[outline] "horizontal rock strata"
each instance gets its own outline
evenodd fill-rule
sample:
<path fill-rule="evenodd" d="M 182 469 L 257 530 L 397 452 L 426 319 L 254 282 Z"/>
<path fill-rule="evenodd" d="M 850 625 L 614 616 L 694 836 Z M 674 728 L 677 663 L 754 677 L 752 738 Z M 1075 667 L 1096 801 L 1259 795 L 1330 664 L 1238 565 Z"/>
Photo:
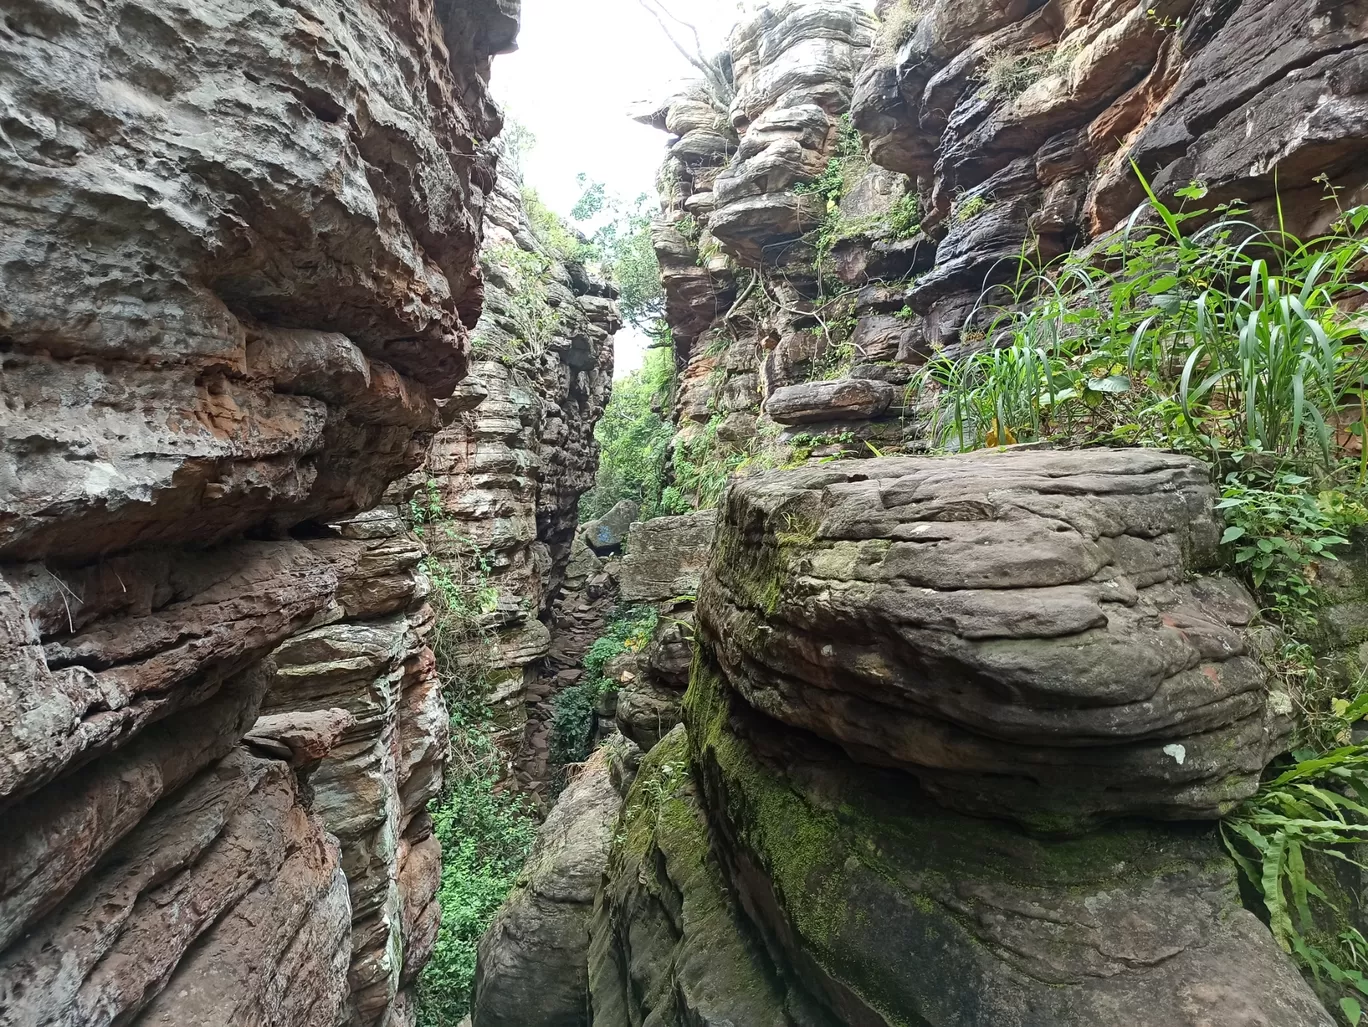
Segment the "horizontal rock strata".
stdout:
<path fill-rule="evenodd" d="M 725 506 L 715 559 L 700 595 L 718 658 L 733 687 L 760 712 L 838 743 L 859 761 L 908 770 L 950 807 L 1040 824 L 1141 814 L 1164 818 L 1214 818 L 1254 791 L 1263 768 L 1287 738 L 1288 719 L 1269 712 L 1264 672 L 1241 631 L 1257 611 L 1250 597 L 1232 580 L 1199 576 L 1215 564 L 1218 526 L 1206 467 L 1194 459 L 1140 450 L 1030 451 L 937 459 L 897 459 L 776 474 L 735 486 Z"/>
<path fill-rule="evenodd" d="M 591 930 L 590 989 L 594 1024 L 947 1025 L 1241 1025 L 1253 1022 L 1325 1027 L 1333 1022 L 1264 926 L 1241 906 L 1235 871 L 1212 823 L 1228 802 L 1248 793 L 1287 731 L 1243 640 L 1251 602 L 1234 583 L 1205 576 L 1217 541 L 1207 468 L 1190 458 L 1144 451 L 1016 451 L 963 457 L 849 461 L 734 483 L 720 511 L 716 544 L 698 596 L 698 644 L 681 725 L 646 756 L 624 811 Z"/>
<path fill-rule="evenodd" d="M 515 2 L 224 4 L 123 0 L 97 6 L 40 0 L 9 7 L 0 20 L 0 104 L 6 111 L 0 167 L 0 802 L 0 1024 L 319 1025 L 397 1023 L 412 1013 L 407 988 L 432 946 L 438 857 L 422 807 L 441 785 L 447 719 L 427 648 L 421 549 L 392 508 L 367 518 L 392 482 L 421 465 L 430 439 L 456 411 L 484 289 L 476 258 L 499 118 L 486 92 L 490 56 L 511 47 L 519 16 Z"/>

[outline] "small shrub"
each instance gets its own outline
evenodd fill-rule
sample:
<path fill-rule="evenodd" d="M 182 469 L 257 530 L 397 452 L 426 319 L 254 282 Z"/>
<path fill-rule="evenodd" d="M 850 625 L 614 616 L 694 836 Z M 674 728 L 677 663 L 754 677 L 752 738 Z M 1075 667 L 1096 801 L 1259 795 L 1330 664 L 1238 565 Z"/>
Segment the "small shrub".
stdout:
<path fill-rule="evenodd" d="M 1003 101 L 1010 100 L 1021 94 L 1038 81 L 1050 75 L 1063 74 L 1081 49 L 1081 38 L 1061 44 L 1028 51 L 991 50 L 985 55 L 979 73 L 985 95 Z"/>
<path fill-rule="evenodd" d="M 720 500 L 729 478 L 749 456 L 747 450 L 729 447 L 719 442 L 716 434 L 724 416 L 718 413 L 692 438 L 685 441 L 675 440 L 672 465 L 674 481 L 662 491 L 661 508 L 664 513 L 677 514 L 715 507 Z"/>
<path fill-rule="evenodd" d="M 534 189 L 525 186 L 522 191 L 523 205 L 534 235 L 546 250 L 549 256 L 563 263 L 577 262 L 581 263 L 597 258 L 596 250 L 577 235 L 559 215 L 546 206 Z"/>
<path fill-rule="evenodd" d="M 1319 562 L 1338 559 L 1334 549 L 1348 545 L 1347 532 L 1368 522 L 1368 511 L 1361 502 L 1338 490 L 1314 490 L 1313 478 L 1282 469 L 1268 473 L 1241 467 L 1227 474 L 1217 508 L 1224 512 L 1228 524 L 1221 541 L 1231 548 L 1233 565 L 1245 570 L 1257 592 L 1268 597 L 1273 611 L 1288 628 L 1303 628 L 1320 602 L 1316 584 L 1316 569 Z"/>
<path fill-rule="evenodd" d="M 488 247 L 482 257 L 482 264 L 491 278 L 496 277 L 505 284 L 503 310 L 495 331 L 483 322 L 472 335 L 472 352 L 479 358 L 496 360 L 509 366 L 522 366 L 539 361 L 561 325 L 562 314 L 550 305 L 547 283 L 552 271 L 552 262 L 546 255 L 525 250 L 514 244 Z"/>
<path fill-rule="evenodd" d="M 479 773 L 456 774 L 450 786 L 431 810 L 435 832 L 442 846 L 443 862 L 438 898 L 441 905 L 441 923 L 433 954 L 418 980 L 418 1027 L 456 1027 L 469 1010 L 479 940 L 515 883 L 535 840 L 536 822 L 523 798 L 495 790 L 494 777 Z"/>
<path fill-rule="evenodd" d="M 673 222 L 673 227 L 692 245 L 697 246 L 702 235 L 702 227 L 694 215 L 685 213 Z"/>
<path fill-rule="evenodd" d="M 919 23 L 923 6 L 922 0 L 897 0 L 885 13 L 871 54 L 877 59 L 890 59 L 910 40 Z"/>
<path fill-rule="evenodd" d="M 553 719 L 550 747 L 551 764 L 557 772 L 558 786 L 565 766 L 582 762 L 590 755 L 594 711 L 601 696 L 615 685 L 603 677 L 606 663 L 626 652 L 639 651 L 649 644 L 660 617 L 655 606 L 634 606 L 621 609 L 604 634 L 589 647 L 583 660 L 584 676 L 580 682 L 559 692 L 553 700 Z"/>
<path fill-rule="evenodd" d="M 951 224 L 960 225 L 968 222 L 984 212 L 991 206 L 991 202 L 985 196 L 975 195 L 963 197 L 956 200 L 952 207 L 950 218 Z"/>

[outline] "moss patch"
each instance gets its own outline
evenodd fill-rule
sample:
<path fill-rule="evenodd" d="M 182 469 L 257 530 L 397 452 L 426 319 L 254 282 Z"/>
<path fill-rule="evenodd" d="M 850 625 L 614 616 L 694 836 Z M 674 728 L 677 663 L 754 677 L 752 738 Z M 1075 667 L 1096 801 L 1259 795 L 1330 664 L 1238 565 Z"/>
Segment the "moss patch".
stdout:
<path fill-rule="evenodd" d="M 1178 888 L 1199 877 L 1208 896 L 1225 888 L 1232 909 L 1237 904 L 1232 873 L 1210 826 L 1122 824 L 1081 837 L 1058 840 L 1030 836 L 1013 825 L 951 813 L 924 797 L 910 776 L 856 765 L 834 747 L 780 727 L 753 712 L 731 691 L 704 644 L 698 655 L 684 704 L 695 774 L 703 784 L 706 806 L 715 823 L 725 825 L 723 844 L 740 865 L 754 864 L 763 885 L 743 876 L 741 886 L 769 889 L 754 905 L 773 910 L 763 929 L 790 951 L 795 962 L 810 959 L 821 972 L 828 995 L 852 996 L 892 1024 L 994 1021 L 993 995 L 1006 998 L 1024 963 L 998 948 L 985 924 L 1002 915 L 1036 917 L 1007 911 L 1047 903 L 1038 918 L 1048 923 L 1052 904 L 1066 910 L 1127 888 L 1154 888 L 1171 876 Z M 756 744 L 781 746 L 772 766 Z M 1062 1003 L 1076 1001 L 1039 982 Z"/>

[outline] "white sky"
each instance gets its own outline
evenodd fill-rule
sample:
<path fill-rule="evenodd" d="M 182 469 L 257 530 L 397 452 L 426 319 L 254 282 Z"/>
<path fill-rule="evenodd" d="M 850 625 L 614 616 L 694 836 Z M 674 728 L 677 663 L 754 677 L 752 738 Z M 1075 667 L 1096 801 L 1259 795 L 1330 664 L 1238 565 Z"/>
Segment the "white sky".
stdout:
<path fill-rule="evenodd" d="M 523 0 L 518 52 L 494 58 L 491 89 L 510 117 L 524 124 L 536 138 L 536 145 L 524 161 L 524 178 L 553 210 L 566 215 L 580 195 L 575 176 L 582 171 L 629 201 L 644 192 L 654 195 L 654 176 L 664 154 L 666 134 L 631 121 L 625 113 L 632 101 L 664 97 L 672 82 L 691 76 L 691 69 L 636 0 Z M 699 26 L 708 50 L 718 49 L 737 19 L 738 0 L 673 0 L 670 9 Z M 617 336 L 617 377 L 640 365 L 643 338 L 626 329 Z"/>

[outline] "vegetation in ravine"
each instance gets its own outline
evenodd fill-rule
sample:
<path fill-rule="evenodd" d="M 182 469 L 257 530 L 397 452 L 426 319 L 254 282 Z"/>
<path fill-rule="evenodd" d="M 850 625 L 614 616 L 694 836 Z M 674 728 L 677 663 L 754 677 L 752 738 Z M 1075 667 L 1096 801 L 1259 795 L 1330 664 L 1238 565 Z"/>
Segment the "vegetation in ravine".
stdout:
<path fill-rule="evenodd" d="M 550 757 L 559 783 L 561 768 L 584 761 L 590 754 L 593 742 L 594 713 L 602 697 L 617 686 L 605 676 L 605 668 L 610 661 L 624 653 L 640 651 L 649 643 L 659 621 L 659 611 L 653 606 L 628 606 L 619 610 L 604 634 L 591 645 L 583 659 L 584 675 L 578 683 L 560 691 L 553 700 L 554 715 L 551 734 Z"/>
<path fill-rule="evenodd" d="M 594 432 L 601 450 L 594 487 L 582 497 L 579 509 L 581 523 L 601 516 L 625 499 L 639 503 L 641 519 L 649 519 L 666 512 L 662 497 L 668 484 L 668 471 L 674 428 L 669 416 L 675 378 L 673 349 L 648 349 L 641 368 L 614 383 L 612 396 Z"/>
<path fill-rule="evenodd" d="M 1331 233 L 1309 241 L 1254 225 L 1237 206 L 1173 210 L 1151 192 L 1147 218 L 1139 214 L 1109 244 L 1040 268 L 1026 259 L 1014 284 L 987 293 L 978 316 L 992 345 L 970 356 L 933 358 L 912 386 L 934 397 L 940 415 L 932 430 L 939 445 L 962 450 L 1041 440 L 1072 447 L 1100 444 L 1152 446 L 1195 453 L 1215 466 L 1227 526 L 1221 541 L 1229 567 L 1251 585 L 1278 637 L 1265 659 L 1297 701 L 1296 750 L 1276 762 L 1260 791 L 1223 821 L 1223 835 L 1277 941 L 1313 976 L 1350 1023 L 1358 1024 L 1368 999 L 1368 941 L 1350 921 L 1331 872 L 1337 863 L 1359 867 L 1359 843 L 1368 839 L 1368 747 L 1352 743 L 1352 726 L 1368 713 L 1363 677 L 1349 689 L 1331 679 L 1311 646 L 1324 596 L 1321 574 L 1368 521 L 1368 402 L 1368 324 L 1360 313 L 1368 270 L 1368 207 L 1345 210 Z M 1185 204 L 1199 205 L 1206 191 L 1197 184 L 1178 192 Z"/>
<path fill-rule="evenodd" d="M 493 639 L 486 622 L 499 600 L 498 589 L 489 581 L 490 561 L 444 512 L 436 483 L 430 481 L 413 498 L 408 511 L 411 528 L 425 539 L 433 553 L 422 565 L 433 586 L 429 599 L 436 615 L 430 641 L 451 718 L 453 757 L 447 769 L 444 791 L 428 807 L 442 848 L 442 872 L 438 897 L 443 914 L 433 954 L 418 980 L 418 1022 L 421 1027 L 456 1027 L 468 1012 L 478 941 L 512 887 L 535 839 L 536 824 L 527 802 L 495 787 L 504 770 L 492 740 L 492 719 L 486 703 Z"/>
<path fill-rule="evenodd" d="M 820 277 L 826 261 L 835 246 L 843 240 L 864 236 L 898 239 L 912 238 L 920 228 L 920 214 L 916 192 L 908 190 L 897 198 L 888 210 L 853 216 L 842 209 L 842 202 L 872 166 L 848 114 L 842 115 L 837 124 L 837 135 L 833 152 L 817 179 L 795 187 L 795 193 L 815 196 L 823 202 L 822 221 L 813 236 L 816 269 Z"/>

